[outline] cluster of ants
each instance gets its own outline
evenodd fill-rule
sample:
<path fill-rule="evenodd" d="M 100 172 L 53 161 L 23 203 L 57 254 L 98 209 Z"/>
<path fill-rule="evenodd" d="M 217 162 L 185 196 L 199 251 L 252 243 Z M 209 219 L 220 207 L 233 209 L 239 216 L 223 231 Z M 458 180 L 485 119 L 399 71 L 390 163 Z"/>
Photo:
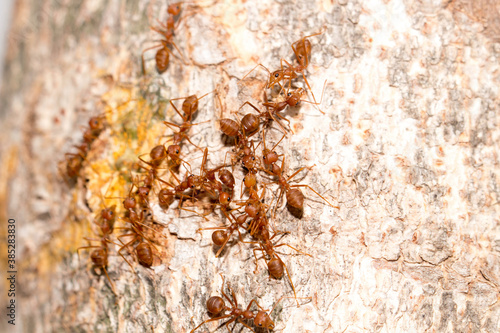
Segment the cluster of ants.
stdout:
<path fill-rule="evenodd" d="M 125 226 L 115 228 L 116 215 L 116 205 L 102 209 L 93 223 L 99 228 L 99 238 L 84 238 L 100 244 L 81 247 L 77 250 L 92 249 L 90 256 L 94 269 L 98 268 L 105 272 L 114 293 L 114 287 L 107 272 L 109 245 L 119 246 L 118 254 L 132 267 L 125 256 L 126 252 L 135 257 L 140 265 L 150 269 L 157 253 L 154 237 L 155 232 L 152 202 L 157 202 L 162 209 L 167 210 L 177 200 L 176 208 L 196 214 L 206 219 L 208 215 L 196 211 L 196 204 L 209 200 L 213 211 L 217 207 L 225 218 L 225 226 L 201 228 L 197 231 L 212 230 L 212 243 L 219 248 L 214 256 L 218 257 L 236 232 L 238 242 L 251 244 L 257 272 L 260 251 L 267 265 L 270 276 L 281 280 L 285 272 L 291 285 L 295 300 L 297 295 L 287 267 L 277 252 L 278 248 L 286 246 L 301 254 L 309 255 L 287 244 L 276 241 L 283 232 L 278 231 L 271 222 L 284 195 L 291 212 L 302 212 L 304 205 L 304 196 L 299 187 L 307 187 L 331 206 L 335 207 L 308 184 L 291 184 L 291 180 L 302 171 L 312 167 L 302 167 L 290 176 L 285 176 L 285 157 L 276 152 L 276 148 L 291 131 L 288 120 L 281 113 L 288 107 L 296 107 L 302 101 L 318 105 L 313 95 L 314 103 L 301 99 L 305 93 L 305 88 L 295 88 L 294 84 L 300 76 L 310 90 L 305 74 L 311 58 L 311 44 L 308 38 L 324 33 L 320 32 L 302 38 L 291 44 L 297 63 L 293 64 L 282 59 L 278 70 L 272 72 L 260 64 L 269 74 L 268 81 L 263 92 L 262 110 L 248 101 L 242 104 L 238 112 L 245 106 L 249 106 L 258 113 L 247 113 L 239 120 L 224 118 L 219 120 L 221 135 L 232 138 L 233 145 L 230 162 L 211 168 L 207 168 L 208 149 L 199 147 L 190 139 L 190 129 L 198 124 L 192 122 L 198 111 L 198 101 L 212 92 L 199 97 L 195 95 L 170 100 L 170 104 L 182 121 L 178 123 L 163 121 L 166 126 L 174 131 L 169 145 L 161 144 L 155 146 L 147 153 L 140 156 L 136 166 L 143 171 L 133 181 L 126 197 L 122 198 L 124 214 L 119 218 L 125 222 Z M 222 297 L 213 296 L 208 299 L 206 306 L 211 318 L 204 321 L 190 332 L 195 331 L 205 323 L 228 318 L 227 326 L 233 322 L 238 322 L 253 331 L 247 322 L 252 319 L 255 326 L 270 329 L 274 329 L 274 322 L 254 298 L 245 309 L 239 307 L 233 291 L 231 290 L 233 300 L 222 291 Z M 167 70 L 172 45 L 180 53 L 173 40 L 180 20 L 181 3 L 168 5 L 166 23 L 152 29 L 163 37 L 159 45 L 146 49 L 141 56 L 144 70 L 144 52 L 159 47 L 155 57 L 157 71 L 161 74 Z M 66 174 L 70 179 L 77 177 L 91 143 L 105 128 L 103 116 L 92 118 L 84 135 L 84 145 L 77 146 L 78 154 L 67 154 Z M 181 168 L 191 170 L 191 164 L 181 157 L 181 151 L 186 141 L 204 153 L 198 175 L 187 171 L 183 178 L 179 174 Z M 266 130 L 270 129 L 272 123 L 277 123 L 284 136 L 271 148 L 266 146 Z M 241 167 L 245 175 L 241 182 L 240 200 L 234 200 L 236 180 L 233 174 L 235 168 Z M 266 203 L 266 189 L 272 182 L 279 186 L 279 193 L 275 204 Z M 112 239 L 114 229 L 121 229 L 125 232 Z M 271 182 L 258 184 L 263 175 L 267 175 Z M 180 110 L 172 101 L 184 99 Z M 250 310 L 254 302 L 259 310 Z M 257 149 L 262 144 L 261 155 Z M 222 106 L 218 92 L 216 92 L 219 102 Z M 271 92 L 268 100 L 267 89 Z"/>
<path fill-rule="evenodd" d="M 101 115 L 102 116 L 96 116 L 91 118 L 88 123 L 89 127 L 84 130 L 83 135 L 82 142 L 78 145 L 74 145 L 78 153 L 66 153 L 65 169 L 63 173 L 67 181 L 73 181 L 79 176 L 85 160 L 90 149 L 92 144 L 95 140 L 105 128 L 105 117 Z"/>

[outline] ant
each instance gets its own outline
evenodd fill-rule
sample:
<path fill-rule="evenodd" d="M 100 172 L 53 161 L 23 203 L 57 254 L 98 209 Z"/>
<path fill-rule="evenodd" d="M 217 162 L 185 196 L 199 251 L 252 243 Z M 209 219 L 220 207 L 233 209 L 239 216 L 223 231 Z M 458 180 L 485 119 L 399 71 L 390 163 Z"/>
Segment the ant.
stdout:
<path fill-rule="evenodd" d="M 266 311 L 259 304 L 255 299 L 251 300 L 246 309 L 243 309 L 239 307 L 234 291 L 228 286 L 234 301 L 232 301 L 223 291 L 225 278 L 221 275 L 222 281 L 222 285 L 221 292 L 223 296 L 230 304 L 230 307 L 226 306 L 224 299 L 218 296 L 213 296 L 208 299 L 206 306 L 207 306 L 207 311 L 215 318 L 208 319 L 204 321 L 192 330 L 191 333 L 195 331 L 204 324 L 210 322 L 227 318 L 232 318 L 224 324 L 229 330 L 229 325 L 233 322 L 240 323 L 252 331 L 255 332 L 250 326 L 246 324 L 243 320 L 253 320 L 255 326 L 268 329 L 274 329 L 275 325 L 274 323 Z M 261 310 L 250 310 L 253 303 Z M 229 314 L 225 314 L 226 310 L 231 312 Z M 273 308 L 270 313 L 275 309 Z"/>
<path fill-rule="evenodd" d="M 301 73 L 304 80 L 313 97 L 315 104 L 318 104 L 313 93 L 310 85 L 304 73 L 309 64 L 312 46 L 308 38 L 323 34 L 324 31 L 306 36 L 291 44 L 292 48 L 298 63 L 295 67 L 284 59 L 281 59 L 280 65 L 281 69 L 271 73 L 268 85 L 269 88 L 277 84 L 279 84 L 283 90 L 283 87 L 280 83 L 280 81 L 288 80 L 288 86 L 291 87 L 291 80 L 297 78 L 297 73 Z M 318 110 L 324 114 L 324 112 L 320 109 Z M 283 66 L 283 61 L 286 65 L 286 67 Z"/>
<path fill-rule="evenodd" d="M 179 16 L 181 9 L 181 3 L 174 3 L 169 5 L 167 9 L 168 16 L 166 25 L 158 21 L 159 27 L 151 27 L 152 30 L 160 34 L 164 39 L 159 40 L 160 44 L 155 45 L 145 49 L 141 55 L 143 73 L 145 73 L 145 68 L 144 53 L 149 50 L 159 48 L 155 56 L 156 68 L 159 74 L 163 74 L 167 70 L 169 63 L 171 51 L 169 47 L 174 45 L 174 47 L 180 55 L 183 60 L 184 58 L 181 52 L 173 40 L 174 34 L 177 27 L 175 23 L 175 16 Z"/>
<path fill-rule="evenodd" d="M 267 169 L 272 169 L 273 165 L 278 161 L 279 157 L 284 155 L 278 155 L 274 150 L 285 137 L 285 135 L 283 135 L 281 139 L 270 149 L 266 148 L 265 136 L 265 132 L 264 130 L 262 135 L 263 139 L 263 145 L 262 158 L 264 165 Z"/>
<path fill-rule="evenodd" d="M 134 209 L 129 209 L 130 214 L 128 218 L 123 221 L 129 222 L 132 226 L 120 228 L 119 229 L 127 230 L 130 231 L 117 237 L 122 245 L 118 251 L 118 252 L 123 258 L 122 251 L 135 243 L 138 242 L 134 249 L 137 260 L 141 265 L 147 268 L 151 267 L 153 263 L 154 255 L 153 249 L 154 247 L 144 233 L 145 228 L 153 230 L 152 228 L 144 223 L 146 218 L 144 212 L 144 208 L 139 215 Z M 132 239 L 126 243 L 122 242 L 122 238 L 128 237 L 132 236 Z"/>
<path fill-rule="evenodd" d="M 95 241 L 99 242 L 101 245 L 92 245 L 80 247 L 77 250 L 78 256 L 81 249 L 95 249 L 89 254 L 94 268 L 100 268 L 105 274 L 111 286 L 113 293 L 116 294 L 114 286 L 107 272 L 108 258 L 109 249 L 108 248 L 108 244 L 112 244 L 119 245 L 110 239 L 112 233 L 114 229 L 114 224 L 115 216 L 114 211 L 116 206 L 112 206 L 111 208 L 106 208 L 101 211 L 102 222 L 96 222 L 95 219 L 93 223 L 98 226 L 102 234 L 100 239 L 95 239 L 84 237 L 84 239 L 90 242 Z M 123 255 L 119 253 L 129 266 L 130 264 Z"/>
<path fill-rule="evenodd" d="M 154 257 L 153 251 L 151 246 L 148 242 L 140 241 L 138 245 L 135 247 L 138 263 L 147 268 L 149 268 L 153 265 Z"/>
<path fill-rule="evenodd" d="M 81 154 L 75 154 L 67 153 L 65 154 L 66 158 L 66 167 L 65 174 L 69 180 L 73 180 L 77 178 L 83 166 L 84 158 Z"/>
<path fill-rule="evenodd" d="M 314 166 L 307 167 L 303 167 L 298 170 L 286 179 L 283 175 L 283 172 L 285 163 L 285 159 L 284 157 L 280 168 L 278 168 L 276 164 L 273 164 L 271 171 L 265 170 L 268 173 L 279 178 L 277 182 L 280 187 L 280 192 L 278 196 L 277 204 L 273 213 L 273 217 L 280 200 L 285 193 L 286 200 L 288 205 L 296 209 L 301 210 L 303 209 L 304 196 L 298 187 L 307 187 L 321 198 L 330 206 L 336 208 L 340 208 L 333 205 L 310 186 L 305 184 L 300 184 L 290 185 L 288 182 L 300 172 L 305 169 L 311 170 Z"/>
<path fill-rule="evenodd" d="M 260 111 L 255 105 L 248 101 L 243 104 L 240 109 L 247 105 L 248 105 L 258 112 L 259 114 L 258 118 L 262 118 L 267 126 L 272 119 L 276 122 L 286 135 L 289 130 L 281 123 L 279 119 L 283 119 L 285 121 L 290 125 L 290 121 L 280 114 L 279 112 L 283 111 L 287 106 L 296 107 L 301 100 L 300 99 L 304 92 L 303 88 L 299 88 L 291 91 L 286 92 L 286 97 L 284 100 L 277 102 L 270 102 L 268 101 L 266 92 L 264 90 L 264 99 L 263 106 L 267 108 L 265 112 Z"/>
<path fill-rule="evenodd" d="M 264 225 L 259 228 L 259 232 L 255 236 L 259 241 L 259 248 L 254 249 L 252 250 L 254 255 L 256 268 L 254 273 L 257 273 L 258 267 L 258 258 L 256 252 L 260 251 L 261 252 L 266 254 L 269 258 L 269 260 L 264 257 L 263 258 L 266 262 L 269 273 L 273 278 L 277 279 L 281 279 L 286 271 L 289 280 L 296 300 L 297 298 L 295 288 L 286 265 L 282 260 L 275 249 L 279 247 L 286 246 L 296 251 L 301 254 L 312 256 L 297 249 L 288 244 L 284 243 L 278 244 L 274 244 L 271 242 L 275 236 L 276 238 L 277 232 L 271 237 L 265 225 Z"/>
<path fill-rule="evenodd" d="M 201 150 L 201 148 L 194 144 L 190 139 L 187 133 L 191 127 L 199 124 L 193 124 L 192 121 L 193 115 L 197 112 L 198 108 L 198 101 L 209 94 L 213 92 L 213 91 L 198 98 L 194 95 L 188 96 L 183 103 L 182 108 L 184 114 L 183 116 L 175 105 L 171 101 L 184 98 L 184 97 L 170 100 L 171 105 L 183 121 L 181 125 L 176 124 L 171 122 L 164 121 L 164 124 L 169 127 L 173 126 L 178 128 L 178 132 L 173 134 L 173 143 L 166 149 L 157 148 L 161 151 L 162 157 L 166 153 L 171 159 L 175 165 L 180 165 L 181 160 L 180 157 L 180 145 L 184 138 L 194 146 Z"/>

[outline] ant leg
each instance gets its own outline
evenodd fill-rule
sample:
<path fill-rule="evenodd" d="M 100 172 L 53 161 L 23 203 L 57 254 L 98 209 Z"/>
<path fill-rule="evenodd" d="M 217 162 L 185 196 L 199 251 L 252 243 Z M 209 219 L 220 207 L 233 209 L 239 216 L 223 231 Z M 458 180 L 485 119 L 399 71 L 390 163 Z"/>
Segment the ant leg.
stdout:
<path fill-rule="evenodd" d="M 202 214 L 199 213 L 193 210 L 188 209 L 183 207 L 178 207 L 182 210 L 190 212 L 195 214 L 203 218 L 208 221 L 208 218 Z"/>
<path fill-rule="evenodd" d="M 197 145 L 193 143 L 187 135 L 183 136 L 185 137 L 187 141 L 200 150 L 204 150 L 202 148 Z"/>
<path fill-rule="evenodd" d="M 225 280 L 223 276 L 222 277 L 222 273 L 221 275 L 222 281 L 221 292 L 224 298 L 226 298 L 233 308 L 235 307 L 235 303 L 233 303 L 229 297 L 224 293 L 224 284 Z M 233 292 L 233 296 L 234 298 L 234 294 Z"/>
<path fill-rule="evenodd" d="M 276 300 L 276 302 L 272 309 L 270 310 L 269 315 L 271 315 L 275 308 L 279 303 L 280 302 L 282 301 L 280 300 L 286 299 L 290 299 L 294 297 L 286 296 L 281 297 L 277 302 Z M 312 300 L 312 297 L 297 297 L 294 299 L 307 299 Z"/>
<path fill-rule="evenodd" d="M 228 329 L 228 330 L 230 333 L 233 331 L 229 328 L 229 324 L 231 324 L 231 323 L 236 321 L 239 318 L 235 316 L 236 317 L 234 317 L 223 325 Z M 234 327 L 233 325 L 233 329 L 234 331 Z"/>
<path fill-rule="evenodd" d="M 253 303 L 255 303 L 258 307 L 259 308 L 263 311 L 267 311 L 264 309 L 263 309 L 255 299 L 252 299 L 248 305 L 246 310 L 248 311 L 248 309 L 249 311 L 252 304 Z"/>
<path fill-rule="evenodd" d="M 145 49 L 141 54 L 141 59 L 142 69 L 143 75 L 146 75 L 146 71 L 144 58 L 144 54 L 145 52 L 155 48 L 162 47 L 164 46 L 160 44 Z"/>
<path fill-rule="evenodd" d="M 269 74 L 271 74 L 267 67 L 266 67 L 260 63 L 258 64 L 253 68 L 241 79 L 239 80 L 242 81 L 253 71 L 258 67 L 260 66 L 264 68 Z"/>
<path fill-rule="evenodd" d="M 262 112 L 255 106 L 251 103 L 247 101 L 243 103 L 238 110 L 238 112 L 246 105 L 248 105 L 258 112 L 260 114 L 262 114 Z"/>
<path fill-rule="evenodd" d="M 143 154 L 142 154 L 138 156 L 139 160 L 148 165 L 152 168 L 154 168 L 154 166 L 150 163 L 152 162 L 148 162 L 141 157 L 148 154 L 149 153 L 145 153 Z"/>
<path fill-rule="evenodd" d="M 229 314 L 219 317 L 209 319 L 204 321 L 192 330 L 189 332 L 192 333 L 195 331 L 204 324 L 210 322 L 218 320 L 227 318 L 232 316 L 232 314 Z"/>
<path fill-rule="evenodd" d="M 185 123 L 187 120 L 188 119 L 184 117 L 173 103 L 172 100 L 174 99 L 172 99 L 169 101 L 171 105 L 177 113 L 183 120 Z"/>
<path fill-rule="evenodd" d="M 308 188 L 316 194 L 321 198 L 330 206 L 334 208 L 340 209 L 340 207 L 339 206 L 335 206 L 333 205 L 310 186 L 305 184 L 294 184 L 296 185 L 291 185 L 291 187 L 306 187 Z"/>
<path fill-rule="evenodd" d="M 107 272 L 106 267 L 102 266 L 101 268 L 102 268 L 111 286 L 112 291 L 115 296 L 119 296 L 116 293 L 114 286 Z"/>
<path fill-rule="evenodd" d="M 164 121 L 163 122 L 164 124 L 169 127 L 172 126 L 179 128 L 181 128 L 181 126 L 170 122 Z"/>
<path fill-rule="evenodd" d="M 278 255 L 275 254 L 276 258 L 278 258 L 281 263 L 284 267 L 286 271 L 288 278 L 291 284 L 294 295 L 294 297 L 297 303 L 297 306 L 299 306 L 297 299 L 295 288 L 291 279 L 291 277 L 289 273 L 288 269 L 286 265 L 281 259 Z"/>
<path fill-rule="evenodd" d="M 183 64 L 188 65 L 185 60 L 185 58 L 180 50 L 175 43 L 175 42 L 172 41 L 171 43 L 177 51 L 178 52 L 183 63 Z"/>
<path fill-rule="evenodd" d="M 280 193 L 279 193 L 275 208 L 273 210 L 272 215 L 273 219 L 274 219 L 276 211 L 278 207 L 281 200 L 282 199 L 285 192 L 285 190 L 284 189 L 280 187 Z"/>
<path fill-rule="evenodd" d="M 83 249 L 97 248 L 101 248 L 101 246 L 84 246 L 86 247 L 81 247 L 77 248 L 77 254 L 80 261 L 80 258 L 79 251 Z"/>
<path fill-rule="evenodd" d="M 301 251 L 297 249 L 296 248 L 291 246 L 291 245 L 283 243 L 283 244 L 274 245 L 273 247 L 275 248 L 283 246 L 287 246 L 292 249 L 301 254 L 307 255 L 307 256 L 311 257 L 313 256 L 309 254 Z"/>
<path fill-rule="evenodd" d="M 273 113 L 268 111 L 268 115 L 279 125 L 284 132 L 285 135 L 288 131 L 292 131 L 292 134 L 294 134 L 294 133 L 291 129 L 289 130 L 285 128 L 282 124 L 273 114 Z M 276 112 L 276 116 L 277 116 L 282 119 L 283 119 L 289 123 L 291 123 L 287 119 L 277 113 Z"/>
<path fill-rule="evenodd" d="M 292 179 L 295 176 L 300 172 L 305 169 L 309 169 L 308 170 L 312 169 L 315 165 L 308 167 L 302 167 L 299 169 L 286 179 L 286 182 L 289 182 L 291 178 Z"/>
<path fill-rule="evenodd" d="M 256 250 L 257 251 L 265 252 L 264 249 L 260 248 L 256 249 L 252 249 L 255 260 L 256 269 L 254 270 L 254 274 L 257 274 L 258 270 L 258 259 L 256 254 Z"/>
<path fill-rule="evenodd" d="M 304 74 L 303 73 L 303 77 L 306 84 L 313 97 L 314 103 L 309 101 L 301 100 L 304 102 L 310 103 L 315 105 L 318 106 L 318 110 L 323 114 L 325 114 L 326 113 L 322 111 L 318 105 L 321 105 L 324 93 L 325 87 L 326 89 L 326 84 L 327 80 L 325 80 L 325 81 L 322 92 L 321 98 L 319 104 L 316 100 L 311 87 L 308 82 Z"/>
<path fill-rule="evenodd" d="M 234 318 L 238 320 L 236 320 L 238 324 L 239 323 L 240 323 L 249 329 L 253 332 L 256 332 L 253 330 L 254 329 L 249 326 L 238 317 Z"/>

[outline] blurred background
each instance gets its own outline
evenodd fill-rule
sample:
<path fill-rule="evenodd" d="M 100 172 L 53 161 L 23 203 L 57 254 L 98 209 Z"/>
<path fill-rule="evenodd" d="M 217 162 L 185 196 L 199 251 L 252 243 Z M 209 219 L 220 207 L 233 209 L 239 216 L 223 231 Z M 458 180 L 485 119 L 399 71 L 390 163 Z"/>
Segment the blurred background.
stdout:
<path fill-rule="evenodd" d="M 3 82 L 2 77 L 3 79 L 2 73 L 3 75 L 4 58 L 5 52 L 7 47 L 8 33 L 11 20 L 11 16 L 12 10 L 13 0 L 2 0 L 0 3 L 0 59 L 2 59 L 2 66 L 0 66 L 0 88 Z"/>

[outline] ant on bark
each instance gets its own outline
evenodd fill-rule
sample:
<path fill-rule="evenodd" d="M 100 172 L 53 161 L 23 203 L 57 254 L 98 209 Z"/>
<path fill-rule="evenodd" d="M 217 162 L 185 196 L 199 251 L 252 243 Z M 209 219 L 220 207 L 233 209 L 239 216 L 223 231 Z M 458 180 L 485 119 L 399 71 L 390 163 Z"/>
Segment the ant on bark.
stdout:
<path fill-rule="evenodd" d="M 275 232 L 273 236 L 270 236 L 269 232 L 266 225 L 262 225 L 259 229 L 255 236 L 258 240 L 258 242 L 253 242 L 259 244 L 259 248 L 253 249 L 253 253 L 255 260 L 256 269 L 255 269 L 254 273 L 257 273 L 258 267 L 258 258 L 256 252 L 260 251 L 261 252 L 269 257 L 269 260 L 262 256 L 265 261 L 270 275 L 271 276 L 276 279 L 281 279 L 286 271 L 289 281 L 292 287 L 293 292 L 296 300 L 297 300 L 296 291 L 287 267 L 280 257 L 275 249 L 279 247 L 286 246 L 296 251 L 301 254 L 312 256 L 297 249 L 288 244 L 284 243 L 277 244 L 273 244 L 272 241 L 277 235 Z"/>
<path fill-rule="evenodd" d="M 274 216 L 280 201 L 284 194 L 286 198 L 288 205 L 296 209 L 301 210 L 303 209 L 304 196 L 298 187 L 307 187 L 326 202 L 330 206 L 335 208 L 339 208 L 338 206 L 334 206 L 309 185 L 305 184 L 297 184 L 291 185 L 289 184 L 290 180 L 294 177 L 300 172 L 305 169 L 310 169 L 314 167 L 314 165 L 309 167 L 303 167 L 298 170 L 286 179 L 283 174 L 285 162 L 285 158 L 284 157 L 280 169 L 275 162 L 271 167 L 271 171 L 265 169 L 265 172 L 278 178 L 277 182 L 280 187 L 280 193 L 279 193 L 276 206 L 273 212 L 273 216 Z"/>
<path fill-rule="evenodd" d="M 159 74 L 163 74 L 167 70 L 169 63 L 171 51 L 170 47 L 173 46 L 180 55 L 182 60 L 184 60 L 182 53 L 173 40 L 173 39 L 177 26 L 175 22 L 175 17 L 179 15 L 181 10 L 181 3 L 174 3 L 169 5 L 167 9 L 168 17 L 166 21 L 166 24 L 158 21 L 159 27 L 149 27 L 154 31 L 160 34 L 164 38 L 159 40 L 160 43 L 145 49 L 141 55 L 142 66 L 143 74 L 145 74 L 145 68 L 144 53 L 152 49 L 159 48 L 155 55 L 156 68 Z"/>
<path fill-rule="evenodd" d="M 255 299 L 252 299 L 245 309 L 240 308 L 237 301 L 234 291 L 228 286 L 232 296 L 233 302 L 223 291 L 225 278 L 221 275 L 222 281 L 222 285 L 221 292 L 223 296 L 230 304 L 230 307 L 226 306 L 224 299 L 218 296 L 213 296 L 208 299 L 206 306 L 209 313 L 215 317 L 204 321 L 192 330 L 191 333 L 195 331 L 204 324 L 210 322 L 227 318 L 232 318 L 223 325 L 229 329 L 229 324 L 234 322 L 243 324 L 246 327 L 252 331 L 255 332 L 251 327 L 244 322 L 244 320 L 253 320 L 255 326 L 262 328 L 274 329 L 275 325 L 266 311 L 259 304 Z M 260 310 L 250 310 L 250 309 L 254 303 Z M 230 311 L 229 315 L 224 313 Z M 275 309 L 273 308 L 270 313 Z"/>
<path fill-rule="evenodd" d="M 164 146 L 163 146 L 162 156 L 168 155 L 175 165 L 179 166 L 182 160 L 180 157 L 180 152 L 182 140 L 185 139 L 195 147 L 201 150 L 202 149 L 192 142 L 187 133 L 192 126 L 197 125 L 192 123 L 192 119 L 198 108 L 198 101 L 213 92 L 212 91 L 198 98 L 194 94 L 185 98 L 184 97 L 169 100 L 171 105 L 179 116 L 181 117 L 183 121 L 181 125 L 166 121 L 164 121 L 164 124 L 169 127 L 178 127 L 178 132 L 173 133 L 173 143 L 165 150 Z M 183 115 L 181 113 L 172 101 L 178 99 L 185 99 L 182 105 Z M 161 151 L 161 147 L 157 149 Z"/>

